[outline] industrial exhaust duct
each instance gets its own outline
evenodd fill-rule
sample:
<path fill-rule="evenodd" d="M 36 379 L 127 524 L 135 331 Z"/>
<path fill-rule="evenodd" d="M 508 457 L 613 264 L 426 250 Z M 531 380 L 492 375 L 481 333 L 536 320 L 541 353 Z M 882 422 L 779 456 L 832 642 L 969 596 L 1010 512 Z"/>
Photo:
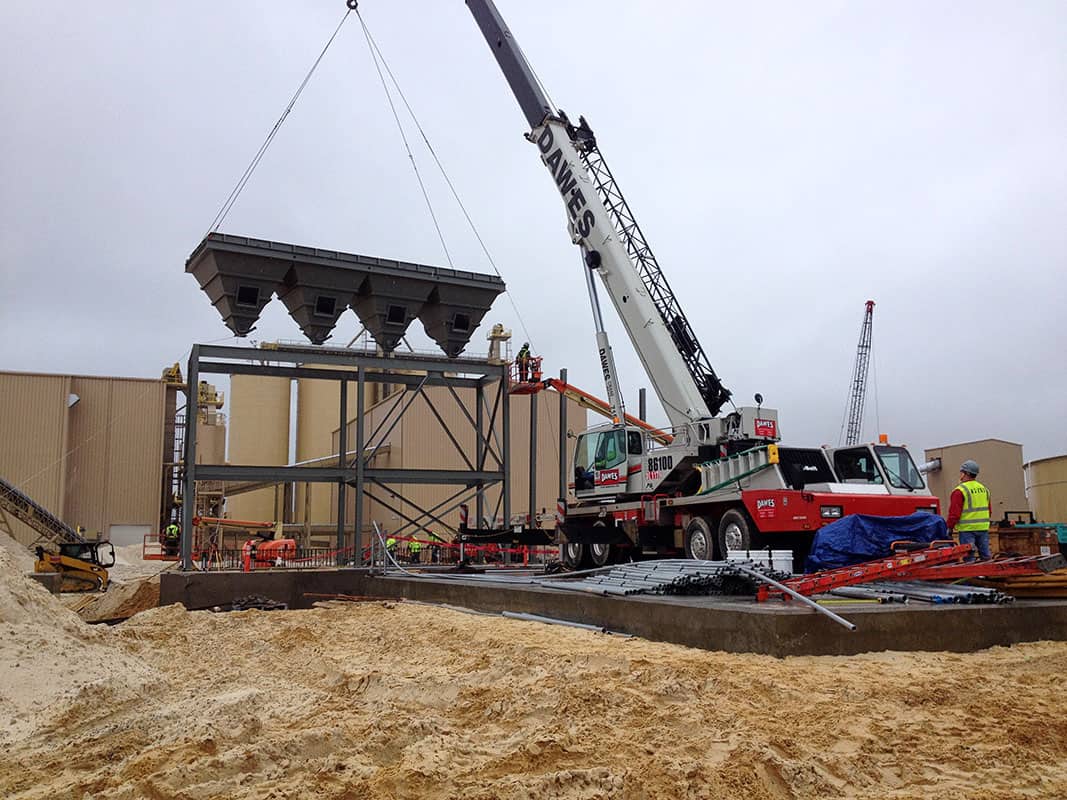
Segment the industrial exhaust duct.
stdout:
<path fill-rule="evenodd" d="M 414 319 L 420 317 L 427 332 L 449 357 L 457 357 L 467 345 L 471 335 L 505 286 L 499 277 L 464 271 L 211 232 L 187 259 L 186 271 L 193 274 L 230 329 L 238 336 L 248 336 L 270 298 L 276 293 L 309 340 L 318 345 L 326 341 L 344 310 L 350 306 L 384 352 L 393 352 Z"/>

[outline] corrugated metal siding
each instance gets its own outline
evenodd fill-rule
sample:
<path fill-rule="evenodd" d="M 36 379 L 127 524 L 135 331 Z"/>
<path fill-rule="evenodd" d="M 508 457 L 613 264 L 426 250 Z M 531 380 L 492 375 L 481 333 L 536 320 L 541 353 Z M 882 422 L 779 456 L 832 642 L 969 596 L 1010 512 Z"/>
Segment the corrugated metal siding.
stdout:
<path fill-rule="evenodd" d="M 1023 472 L 1022 449 L 1021 445 L 994 439 L 989 439 L 960 445 L 953 445 L 925 451 L 925 459 L 942 458 L 942 469 L 927 475 L 928 484 L 932 493 L 939 497 L 943 514 L 948 514 L 950 496 L 959 480 L 959 466 L 966 458 L 977 461 L 981 469 L 979 479 L 989 490 L 993 505 L 991 513 L 994 520 L 1001 519 L 1006 511 L 1019 511 L 1028 509 Z"/>
<path fill-rule="evenodd" d="M 229 449 L 229 463 L 243 465 L 283 465 L 288 464 L 291 381 L 285 378 L 233 375 L 230 382 Z M 274 520 L 276 513 L 276 492 L 272 489 L 264 489 L 226 499 L 226 512 L 231 518 L 249 520 Z"/>
<path fill-rule="evenodd" d="M 79 525 L 106 535 L 111 524 L 157 525 L 159 510 L 165 389 L 161 381 L 116 378 L 53 376 L 0 373 L 0 470 L 8 479 L 23 483 L 23 490 L 73 527 Z M 18 538 L 30 542 L 36 535 L 22 525 Z M 74 393 L 80 400 L 68 409 L 68 395 Z"/>
<path fill-rule="evenodd" d="M 64 469 L 66 403 L 69 390 L 69 377 L 0 372 L 0 475 L 23 490 L 41 505 L 62 517 L 62 492 Z M 27 544 L 37 537 L 34 531 L 11 518 L 10 522 L 16 539 Z"/>

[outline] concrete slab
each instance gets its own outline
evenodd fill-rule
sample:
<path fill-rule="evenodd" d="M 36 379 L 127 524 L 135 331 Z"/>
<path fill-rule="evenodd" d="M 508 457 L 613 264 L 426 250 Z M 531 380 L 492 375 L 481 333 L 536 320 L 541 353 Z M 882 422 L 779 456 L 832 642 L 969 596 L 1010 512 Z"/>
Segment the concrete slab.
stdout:
<path fill-rule="evenodd" d="M 369 575 L 365 569 L 237 573 L 165 572 L 161 577 L 161 604 L 180 602 L 192 610 L 231 603 L 236 597 L 256 594 L 289 604 L 290 608 L 309 608 L 316 599 L 308 594 L 337 594 L 397 598 L 460 606 L 480 611 L 518 611 L 595 625 L 653 640 L 713 650 L 762 653 L 777 656 L 847 654 L 889 650 L 972 651 L 993 646 L 1040 640 L 1067 640 L 1067 601 L 1021 601 L 1003 606 L 835 605 L 834 610 L 857 625 L 855 633 L 812 611 L 778 602 L 759 604 L 743 598 L 635 597 L 617 598 L 548 589 L 530 584 L 491 584 L 473 579 Z"/>

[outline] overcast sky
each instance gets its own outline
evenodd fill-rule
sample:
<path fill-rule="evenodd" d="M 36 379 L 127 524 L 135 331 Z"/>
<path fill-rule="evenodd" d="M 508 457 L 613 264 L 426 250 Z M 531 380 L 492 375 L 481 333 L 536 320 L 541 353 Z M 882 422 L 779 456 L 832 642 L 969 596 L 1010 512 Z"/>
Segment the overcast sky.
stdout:
<path fill-rule="evenodd" d="M 874 360 L 865 437 L 884 431 L 920 455 L 922 448 L 992 436 L 1023 443 L 1027 459 L 1067 453 L 1067 288 L 1067 6 L 1062 2 L 761 2 L 498 0 L 500 10 L 556 103 L 574 117 L 584 114 L 715 368 L 740 403 L 759 391 L 778 410 L 786 442 L 813 446 L 838 441 L 865 300 L 875 299 Z M 196 342 L 222 339 L 229 333 L 183 264 L 345 10 L 343 0 L 62 3 L 5 0 L 0 8 L 5 45 L 0 54 L 0 337 L 0 369 L 154 377 Z M 573 382 L 602 395 L 583 275 L 565 230 L 563 205 L 534 147 L 523 140 L 525 121 L 462 0 L 363 0 L 361 10 L 510 288 L 498 302 L 468 350 L 484 352 L 487 326 L 498 320 L 531 341 L 551 374 L 566 366 Z M 432 264 L 446 263 L 355 17 L 351 16 L 221 231 Z M 422 146 L 414 149 L 457 268 L 492 271 Z M 609 327 L 630 409 L 646 378 L 609 306 Z M 267 307 L 255 339 L 300 339 L 299 329 L 276 300 Z M 360 327 L 347 311 L 332 340 L 343 345 Z M 416 321 L 413 345 L 429 346 Z"/>

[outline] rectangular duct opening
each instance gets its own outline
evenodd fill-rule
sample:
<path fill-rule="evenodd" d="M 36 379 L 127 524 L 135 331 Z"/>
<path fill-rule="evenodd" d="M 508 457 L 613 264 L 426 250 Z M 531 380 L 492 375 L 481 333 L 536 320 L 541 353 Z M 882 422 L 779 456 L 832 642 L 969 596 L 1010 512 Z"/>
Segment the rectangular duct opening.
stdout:
<path fill-rule="evenodd" d="M 336 315 L 336 298 L 330 296 L 320 295 L 316 297 L 314 311 L 315 315 L 326 317 L 334 319 Z"/>
<path fill-rule="evenodd" d="M 386 319 L 386 323 L 397 325 L 404 325 L 407 320 L 405 307 L 400 305 L 389 305 L 387 309 Z"/>
<path fill-rule="evenodd" d="M 471 328 L 471 319 L 469 315 L 461 313 L 456 313 L 453 319 L 452 328 L 453 332 L 469 332 Z"/>
<path fill-rule="evenodd" d="M 235 303 L 239 306 L 258 308 L 259 302 L 259 288 L 255 286 L 239 285 L 236 294 Z"/>

